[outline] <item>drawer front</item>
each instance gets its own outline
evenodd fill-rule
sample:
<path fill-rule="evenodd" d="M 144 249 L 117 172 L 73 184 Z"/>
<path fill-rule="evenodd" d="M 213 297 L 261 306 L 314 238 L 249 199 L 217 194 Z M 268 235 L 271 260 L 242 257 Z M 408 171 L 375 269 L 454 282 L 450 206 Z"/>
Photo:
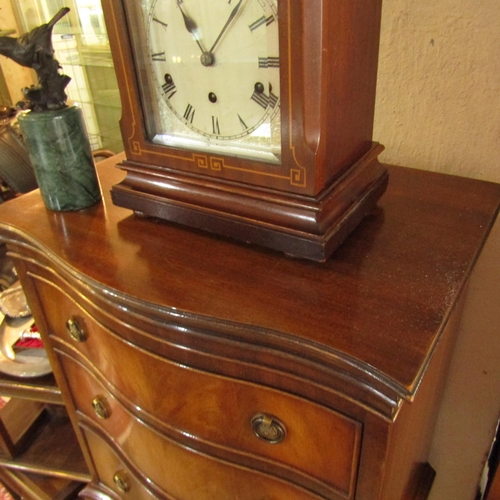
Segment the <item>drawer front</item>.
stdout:
<path fill-rule="evenodd" d="M 150 498 L 152 494 L 159 498 L 174 498 L 178 500 L 272 500 L 319 500 L 323 498 L 268 475 L 230 464 L 192 451 L 160 435 L 125 410 L 109 392 L 89 373 L 81 373 L 86 370 L 70 357 L 58 353 L 69 380 L 74 386 L 73 391 L 80 416 L 80 424 L 86 437 L 101 483 L 116 491 L 116 473 L 123 478 L 130 498 L 137 499 Z M 149 487 L 154 493 L 150 493 L 137 477 L 141 474 L 132 471 L 141 471 L 146 475 Z M 96 397 L 104 409 L 94 411 Z M 112 451 L 112 446 L 119 450 L 122 460 Z M 330 495 L 326 498 L 339 499 L 344 497 Z M 107 439 L 97 436 L 103 432 Z"/>
<path fill-rule="evenodd" d="M 98 480 L 97 490 L 109 490 L 115 494 L 116 498 L 128 498 L 136 500 L 156 500 L 158 496 L 150 492 L 113 451 L 96 433 L 87 428 L 83 428 L 82 431 L 86 440 L 92 455 L 92 459 L 98 472 Z"/>
<path fill-rule="evenodd" d="M 318 492 L 325 488 L 341 492 L 347 498 L 353 498 L 360 446 L 361 424 L 326 408 L 280 391 L 189 368 L 189 352 L 186 352 L 186 363 L 180 365 L 142 349 L 120 338 L 109 329 L 98 323 L 67 295 L 42 281 L 37 285 L 43 302 L 47 304 L 46 313 L 51 334 L 58 338 L 84 356 L 107 383 L 108 388 L 124 402 L 137 409 L 141 418 L 141 412 L 168 426 L 171 431 L 184 439 L 188 436 L 200 442 L 213 443 L 222 450 L 227 449 L 240 457 L 233 460 L 247 465 L 254 456 L 267 461 L 280 470 L 277 475 L 292 473 L 303 477 L 304 484 L 318 482 Z M 73 319 L 77 325 L 74 329 L 83 332 L 83 341 L 78 341 L 78 335 L 68 335 L 67 319 Z M 268 441 L 278 433 L 283 432 L 283 439 L 277 445 Z"/>

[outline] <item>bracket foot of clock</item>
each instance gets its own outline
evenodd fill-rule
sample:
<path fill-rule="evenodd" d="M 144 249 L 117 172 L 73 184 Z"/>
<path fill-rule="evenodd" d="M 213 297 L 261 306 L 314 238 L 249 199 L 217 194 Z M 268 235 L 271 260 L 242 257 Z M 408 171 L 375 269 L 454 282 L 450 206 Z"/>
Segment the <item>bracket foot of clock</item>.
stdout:
<path fill-rule="evenodd" d="M 166 169 L 153 172 L 145 166 L 126 160 L 118 166 L 127 171 L 127 178 L 112 188 L 113 203 L 133 210 L 137 213 L 178 223 L 187 226 L 280 251 L 290 256 L 324 262 L 372 209 L 386 189 L 388 181 L 386 168 L 378 162 L 377 156 L 384 148 L 375 142 L 371 149 L 330 186 L 314 197 L 282 193 L 233 183 L 225 183 L 190 174 L 182 174 Z"/>

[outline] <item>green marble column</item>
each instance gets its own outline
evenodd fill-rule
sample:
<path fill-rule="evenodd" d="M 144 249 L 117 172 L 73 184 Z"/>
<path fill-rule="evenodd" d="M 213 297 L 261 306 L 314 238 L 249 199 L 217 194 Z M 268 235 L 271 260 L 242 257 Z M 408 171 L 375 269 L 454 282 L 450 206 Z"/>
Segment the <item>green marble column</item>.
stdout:
<path fill-rule="evenodd" d="M 18 118 L 42 197 L 47 208 L 56 211 L 69 211 L 82 209 L 90 206 L 101 200 L 101 195 L 90 145 L 83 118 L 81 108 L 74 106 L 55 111 L 32 112 L 20 113 Z"/>

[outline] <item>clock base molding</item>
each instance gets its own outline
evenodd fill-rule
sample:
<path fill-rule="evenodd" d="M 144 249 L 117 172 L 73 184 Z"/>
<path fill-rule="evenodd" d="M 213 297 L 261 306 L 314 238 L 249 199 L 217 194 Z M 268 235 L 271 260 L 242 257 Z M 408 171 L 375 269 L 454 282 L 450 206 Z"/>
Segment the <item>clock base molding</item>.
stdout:
<path fill-rule="evenodd" d="M 321 262 L 326 260 L 374 207 L 387 188 L 388 176 L 386 168 L 376 159 L 384 147 L 374 143 L 369 151 L 334 183 L 315 197 L 284 193 L 226 182 L 216 181 L 199 176 L 166 170 L 153 170 L 136 162 L 125 160 L 117 165 L 128 173 L 122 182 L 112 187 L 111 193 L 114 205 L 131 209 L 139 215 L 158 218 L 279 251 L 291 256 Z"/>

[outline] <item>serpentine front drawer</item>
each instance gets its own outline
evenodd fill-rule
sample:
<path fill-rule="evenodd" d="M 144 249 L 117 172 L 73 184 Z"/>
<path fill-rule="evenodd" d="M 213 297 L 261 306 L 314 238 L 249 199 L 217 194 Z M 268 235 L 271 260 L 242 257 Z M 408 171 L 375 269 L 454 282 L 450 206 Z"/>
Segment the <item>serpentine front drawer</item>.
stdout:
<path fill-rule="evenodd" d="M 353 498 L 361 443 L 361 424 L 333 410 L 279 390 L 201 370 L 169 360 L 121 338 L 116 332 L 112 317 L 107 325 L 100 324 L 80 305 L 62 290 L 46 281 L 39 281 L 36 286 L 42 302 L 46 304 L 46 320 L 78 410 L 97 423 L 128 456 L 136 456 L 135 465 L 138 469 L 148 471 L 148 476 L 160 488 L 168 491 L 172 484 L 165 471 L 182 460 L 176 456 L 180 446 L 211 457 L 211 465 L 216 459 L 248 469 L 247 473 L 264 474 L 281 482 L 280 488 L 297 486 L 322 498 Z M 112 419 L 98 419 L 90 403 L 101 394 L 105 394 L 103 406 L 109 405 Z M 142 446 L 158 451 L 144 455 L 137 450 Z M 120 425 L 111 424 L 120 412 Z M 131 431 L 123 438 L 123 427 Z M 58 304 L 57 308 L 51 307 L 49 300 Z"/>

